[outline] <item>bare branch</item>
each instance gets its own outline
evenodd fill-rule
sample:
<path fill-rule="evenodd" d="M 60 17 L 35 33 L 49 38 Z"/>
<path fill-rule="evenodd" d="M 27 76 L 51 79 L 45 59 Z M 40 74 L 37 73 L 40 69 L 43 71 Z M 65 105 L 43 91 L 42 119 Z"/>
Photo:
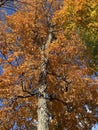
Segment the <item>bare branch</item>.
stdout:
<path fill-rule="evenodd" d="M 0 7 L 1 7 L 8 3 L 9 2 L 14 1 L 16 0 L 0 0 Z"/>

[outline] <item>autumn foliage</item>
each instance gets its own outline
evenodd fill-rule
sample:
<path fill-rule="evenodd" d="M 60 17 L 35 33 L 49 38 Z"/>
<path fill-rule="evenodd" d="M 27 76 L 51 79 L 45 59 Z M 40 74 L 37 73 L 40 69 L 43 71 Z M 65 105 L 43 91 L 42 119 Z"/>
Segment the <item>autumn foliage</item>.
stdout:
<path fill-rule="evenodd" d="M 93 57 L 91 52 L 92 48 L 91 44 L 87 46 L 87 42 L 93 42 L 96 46 L 98 38 L 97 34 L 98 28 L 98 10 L 97 3 L 98 5 L 98 0 L 94 0 L 89 1 L 83 0 L 65 0 L 61 1 L 55 0 L 32 0 L 27 1 L 23 0 L 19 2 L 15 1 L 16 12 L 11 15 L 7 15 L 5 21 L 0 21 L 0 53 L 3 57 L 0 57 L 0 63 L 3 68 L 3 72 L 0 76 L 0 97 L 4 99 L 2 109 L 0 109 L 1 116 L 0 119 L 1 124 L 0 129 L 3 130 L 7 130 L 13 128 L 17 123 L 17 129 L 21 128 L 22 129 L 30 130 L 34 128 L 36 129 L 38 124 L 37 120 L 37 110 L 39 97 L 41 96 L 39 92 L 39 87 L 43 80 L 40 81 L 41 71 L 41 62 L 42 64 L 41 54 L 42 50 L 47 60 L 46 72 L 47 72 L 45 79 L 44 79 L 47 85 L 47 88 L 45 88 L 46 98 L 48 104 L 49 114 L 49 130 L 61 130 L 65 129 L 70 130 L 90 130 L 93 125 L 97 122 L 96 111 L 95 111 L 98 104 L 98 80 L 92 79 L 91 74 L 95 71 L 94 68 L 95 62 L 90 65 L 91 59 Z M 95 57 L 94 61 L 97 59 L 98 54 L 96 51 Z M 49 40 L 50 37 L 52 37 L 50 41 Z"/>

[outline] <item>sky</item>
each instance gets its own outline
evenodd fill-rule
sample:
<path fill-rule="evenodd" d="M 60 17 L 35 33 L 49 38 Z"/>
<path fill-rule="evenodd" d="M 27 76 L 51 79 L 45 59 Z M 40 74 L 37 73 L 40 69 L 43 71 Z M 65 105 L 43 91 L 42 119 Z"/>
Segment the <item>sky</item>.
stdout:
<path fill-rule="evenodd" d="M 98 124 L 95 124 L 92 128 L 92 130 L 98 130 Z"/>

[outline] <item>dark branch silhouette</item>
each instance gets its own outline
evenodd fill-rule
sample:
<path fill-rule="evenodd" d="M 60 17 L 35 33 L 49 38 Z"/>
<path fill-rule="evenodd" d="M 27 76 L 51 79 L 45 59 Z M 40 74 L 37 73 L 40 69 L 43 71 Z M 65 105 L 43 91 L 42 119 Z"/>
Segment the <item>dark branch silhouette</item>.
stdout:
<path fill-rule="evenodd" d="M 7 3 L 15 1 L 16 0 L 0 0 L 0 7 L 1 7 L 7 4 Z"/>

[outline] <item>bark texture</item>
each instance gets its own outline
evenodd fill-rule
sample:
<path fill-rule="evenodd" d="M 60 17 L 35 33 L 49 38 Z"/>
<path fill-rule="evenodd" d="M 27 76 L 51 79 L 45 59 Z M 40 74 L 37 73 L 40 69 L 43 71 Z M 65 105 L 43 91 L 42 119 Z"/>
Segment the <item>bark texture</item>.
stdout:
<path fill-rule="evenodd" d="M 39 78 L 39 91 L 38 106 L 38 130 L 49 130 L 49 116 L 47 102 L 46 95 L 46 91 L 45 91 L 47 88 L 47 71 L 48 59 L 48 55 L 49 54 L 45 53 L 46 48 L 48 48 L 51 43 L 53 39 L 52 26 L 50 26 L 49 34 L 45 45 L 42 46 L 40 50 L 41 56 L 41 66 L 40 68 L 41 70 Z"/>
<path fill-rule="evenodd" d="M 38 106 L 38 130 L 49 130 L 49 117 L 47 103 L 46 96 L 46 92 L 45 91 L 47 87 L 47 78 L 46 80 L 47 76 L 47 61 L 48 63 L 47 59 L 48 60 L 44 53 L 44 51 L 42 48 L 41 53 L 41 71 L 39 79 L 39 91 Z"/>

